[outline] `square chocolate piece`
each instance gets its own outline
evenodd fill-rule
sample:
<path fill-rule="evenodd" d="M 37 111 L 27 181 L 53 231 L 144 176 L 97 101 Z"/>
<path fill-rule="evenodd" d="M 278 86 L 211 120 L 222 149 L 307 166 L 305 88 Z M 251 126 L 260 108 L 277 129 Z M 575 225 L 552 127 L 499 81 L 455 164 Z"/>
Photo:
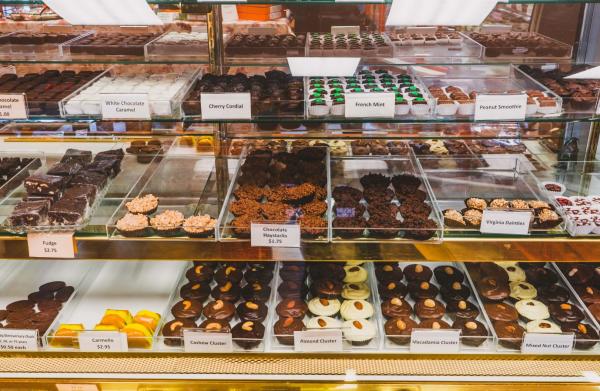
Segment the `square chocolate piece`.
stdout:
<path fill-rule="evenodd" d="M 115 158 L 96 160 L 89 164 L 84 167 L 88 171 L 101 173 L 112 178 L 116 177 L 116 176 L 120 171 L 120 161 Z"/>
<path fill-rule="evenodd" d="M 64 187 L 65 182 L 65 178 L 60 176 L 40 174 L 30 176 L 25 179 L 24 184 L 26 190 L 28 194 L 35 195 L 48 195 L 53 196 L 61 193 Z"/>
<path fill-rule="evenodd" d="M 78 184 L 69 188 L 64 192 L 63 199 L 80 199 L 85 200 L 88 205 L 92 205 L 95 199 L 97 191 L 96 186 L 89 184 Z"/>
<path fill-rule="evenodd" d="M 82 169 L 82 165 L 76 162 L 71 162 L 67 163 L 58 163 L 52 166 L 47 172 L 47 174 L 61 176 L 66 177 L 70 177 L 74 175 Z"/>
<path fill-rule="evenodd" d="M 92 151 L 73 149 L 68 149 L 63 156 L 61 160 L 62 163 L 76 162 L 82 165 L 92 162 Z"/>
<path fill-rule="evenodd" d="M 22 201 L 17 204 L 8 219 L 11 226 L 17 227 L 18 226 L 36 226 L 45 222 L 47 218 L 47 214 L 50 206 L 50 201 L 46 200 L 40 200 L 36 201 Z"/>
<path fill-rule="evenodd" d="M 75 225 L 82 222 L 87 206 L 87 201 L 80 199 L 65 199 L 63 198 L 51 206 L 48 212 L 48 216 L 50 224 L 55 225 Z"/>
<path fill-rule="evenodd" d="M 121 149 L 114 149 L 112 150 L 102 151 L 96 154 L 95 158 L 94 159 L 95 161 L 99 160 L 110 159 L 115 159 L 119 160 L 119 162 L 123 159 L 124 155 L 124 151 Z"/>
<path fill-rule="evenodd" d="M 83 184 L 88 184 L 96 186 L 99 191 L 105 187 L 107 183 L 107 176 L 101 173 L 94 172 L 86 170 L 82 170 L 71 179 L 70 184 L 72 186 Z"/>

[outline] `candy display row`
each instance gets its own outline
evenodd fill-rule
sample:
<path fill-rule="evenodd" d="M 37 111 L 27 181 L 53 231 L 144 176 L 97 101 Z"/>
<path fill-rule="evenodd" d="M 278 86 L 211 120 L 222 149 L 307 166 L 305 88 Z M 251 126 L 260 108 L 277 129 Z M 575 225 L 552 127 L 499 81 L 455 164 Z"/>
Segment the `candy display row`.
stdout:
<path fill-rule="evenodd" d="M 10 232 L 37 230 L 58 231 L 68 228 L 78 230 L 85 228 L 98 205 L 103 204 L 102 214 L 110 213 L 104 223 L 94 222 L 94 232 L 105 229 L 109 237 L 180 238 L 200 238 L 214 241 L 249 240 L 251 222 L 274 223 L 295 222 L 299 224 L 303 240 L 316 241 L 373 240 L 443 240 L 444 235 L 460 233 L 478 234 L 485 210 L 532 211 L 531 232 L 564 234 L 566 216 L 573 215 L 593 233 L 596 207 L 592 205 L 558 206 L 562 202 L 596 202 L 591 198 L 563 197 L 555 198 L 543 188 L 543 184 L 531 173 L 495 168 L 495 157 L 482 158 L 470 153 L 472 147 L 458 142 L 399 141 L 355 140 L 349 143 L 341 140 L 273 140 L 242 156 L 239 166 L 233 173 L 224 208 L 214 203 L 215 165 L 213 158 L 188 155 L 138 154 L 138 142 L 125 149 L 137 154 L 123 156 L 122 148 L 97 153 L 93 162 L 92 151 L 70 150 L 64 159 L 54 157 L 26 183 L 0 201 L 6 212 L 3 229 Z M 430 153 L 446 150 L 459 155 L 413 155 L 418 150 L 421 154 L 426 147 Z M 489 184 L 505 183 L 496 194 L 489 194 Z M 513 165 L 514 157 L 499 155 L 502 165 Z M 103 195 L 107 190 L 119 192 L 111 195 L 111 201 L 104 204 Z M 55 161 L 69 159 L 71 155 L 87 160 L 79 162 Z M 506 178 L 508 172 L 517 176 L 509 183 Z M 189 174 L 185 177 L 173 174 L 183 171 Z M 475 172 L 469 171 L 471 167 L 481 168 Z M 122 168 L 126 175 L 116 175 Z M 120 186 L 110 185 L 115 179 Z M 13 180 L 13 188 L 21 182 Z M 163 148 L 152 142 L 151 147 Z M 492 198 L 481 198 L 485 193 Z"/>
<path fill-rule="evenodd" d="M 580 196 L 573 196 L 567 197 L 559 195 L 554 198 L 559 206 L 559 209 L 565 217 L 566 223 L 566 229 L 571 236 L 579 236 L 600 235 L 600 195 Z M 559 183 L 546 182 L 544 187 L 548 193 L 553 194 L 564 192 L 564 186 Z"/>
<path fill-rule="evenodd" d="M 353 77 L 295 77 L 281 70 L 271 70 L 264 73 L 219 75 L 208 73 L 201 74 L 201 69 L 194 66 L 183 69 L 172 66 L 166 68 L 145 64 L 143 68 L 115 66 L 103 71 L 63 71 L 49 70 L 42 73 L 6 74 L 0 78 L 0 91 L 9 94 L 25 94 L 30 116 L 60 116 L 68 118 L 164 118 L 203 117 L 202 107 L 223 112 L 223 118 L 246 118 L 248 114 L 253 118 L 276 118 L 300 121 L 304 118 L 352 117 L 356 115 L 347 110 L 347 96 L 352 93 L 353 99 L 361 98 L 362 93 L 380 93 L 393 100 L 394 111 L 386 114 L 396 118 L 412 117 L 422 119 L 453 116 L 468 117 L 474 114 L 477 93 L 505 94 L 526 93 L 528 98 L 527 116 L 558 115 L 562 110 L 562 99 L 511 65 L 502 69 L 516 76 L 503 80 L 502 87 L 497 86 L 498 81 L 491 77 L 469 79 L 464 75 L 458 78 L 443 77 L 439 78 L 415 73 L 416 67 L 401 67 L 361 69 Z M 250 93 L 250 105 L 237 103 L 229 107 L 210 101 L 230 93 Z M 380 117 L 378 108 L 371 110 L 367 116 Z M 366 95 L 367 103 L 378 99 L 376 95 Z M 267 130 L 271 124 L 266 123 L 259 126 Z M 112 98 L 109 103 L 103 104 L 105 97 Z M 147 97 L 148 114 L 143 104 Z M 212 113 L 213 117 L 219 118 L 219 114 Z M 386 107 L 393 105 L 390 99 Z"/>
<path fill-rule="evenodd" d="M 188 329 L 193 332 L 231 334 L 234 352 L 285 352 L 304 348 L 295 344 L 294 332 L 301 331 L 341 332 L 341 351 L 354 353 L 369 352 L 391 353 L 408 352 L 416 348 L 411 342 L 414 331 L 459 330 L 458 352 L 474 352 L 519 351 L 524 333 L 551 334 L 574 333 L 574 353 L 586 354 L 595 351 L 599 341 L 597 320 L 594 316 L 600 295 L 597 285 L 597 265 L 513 262 L 460 264 L 444 263 L 364 263 L 360 261 L 307 263 L 299 262 L 224 262 L 169 262 L 87 263 L 44 261 L 44 265 L 31 264 L 23 267 L 15 262 L 0 269 L 6 288 L 0 298 L 3 329 L 38 329 L 41 346 L 48 350 L 75 350 L 80 348 L 78 338 L 81 332 L 122 333 L 127 341 L 125 347 L 130 350 L 184 351 L 183 330 Z M 47 275 L 31 279 L 31 275 L 39 271 L 38 267 L 46 267 Z M 115 287 L 116 282 L 130 281 L 128 286 Z M 153 284 L 146 283 L 155 272 Z M 14 286 L 20 280 L 23 286 Z"/>

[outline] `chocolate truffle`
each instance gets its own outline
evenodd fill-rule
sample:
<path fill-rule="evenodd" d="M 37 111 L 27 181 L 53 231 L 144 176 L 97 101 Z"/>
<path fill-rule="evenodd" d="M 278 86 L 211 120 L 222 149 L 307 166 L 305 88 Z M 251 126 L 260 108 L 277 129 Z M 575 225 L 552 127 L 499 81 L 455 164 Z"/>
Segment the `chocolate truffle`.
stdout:
<path fill-rule="evenodd" d="M 387 320 L 384 326 L 385 333 L 389 340 L 394 343 L 401 345 L 405 345 L 409 343 L 413 329 L 418 327 L 418 324 L 413 320 L 407 317 L 401 318 L 391 318 Z"/>
<path fill-rule="evenodd" d="M 298 318 L 302 319 L 305 315 L 308 310 L 308 307 L 304 301 L 295 299 L 284 299 L 277 305 L 276 310 L 277 315 L 282 318 L 286 318 L 289 317 L 294 318 Z"/>
<path fill-rule="evenodd" d="M 205 317 L 209 319 L 228 321 L 232 319 L 235 314 L 235 306 L 231 302 L 223 300 L 214 300 L 216 301 L 209 302 L 204 308 L 202 312 Z"/>

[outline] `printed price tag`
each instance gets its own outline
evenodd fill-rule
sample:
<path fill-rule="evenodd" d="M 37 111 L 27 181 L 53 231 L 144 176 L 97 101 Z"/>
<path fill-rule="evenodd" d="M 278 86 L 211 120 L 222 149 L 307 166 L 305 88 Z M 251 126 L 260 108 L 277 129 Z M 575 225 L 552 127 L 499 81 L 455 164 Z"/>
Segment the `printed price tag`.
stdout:
<path fill-rule="evenodd" d="M 183 329 L 184 348 L 185 352 L 233 352 L 232 333 L 226 333 L 206 332 L 201 330 L 187 329 Z"/>
<path fill-rule="evenodd" d="M 521 120 L 525 119 L 527 106 L 527 94 L 477 94 L 475 102 L 475 120 Z"/>
<path fill-rule="evenodd" d="M 573 349 L 574 337 L 573 333 L 558 334 L 536 333 L 525 333 L 521 349 L 522 353 L 529 354 L 571 354 Z"/>
<path fill-rule="evenodd" d="M 84 331 L 79 333 L 78 337 L 80 350 L 86 352 L 124 352 L 128 351 L 127 334 L 116 331 Z"/>
<path fill-rule="evenodd" d="M 2 328 L 0 331 L 0 350 L 21 351 L 38 351 L 38 330 L 12 329 L 6 329 Z"/>
<path fill-rule="evenodd" d="M 251 223 L 251 246 L 278 247 L 300 247 L 300 226 L 297 224 L 273 224 Z"/>
<path fill-rule="evenodd" d="M 524 211 L 514 211 L 502 210 L 484 209 L 480 230 L 481 233 L 492 234 L 528 235 L 532 217 L 532 213 L 530 210 Z"/>
<path fill-rule="evenodd" d="M 28 233 L 27 238 L 29 253 L 29 257 L 50 258 L 75 258 L 76 250 L 76 245 L 73 236 L 73 232 L 65 232 L 63 233 Z"/>
<path fill-rule="evenodd" d="M 57 391 L 98 391 L 98 387 L 94 384 L 56 384 Z"/>
<path fill-rule="evenodd" d="M 287 57 L 287 59 L 291 74 L 296 77 L 308 77 L 312 76 L 327 77 L 332 77 L 353 76 L 355 73 L 360 61 L 360 57 Z"/>
<path fill-rule="evenodd" d="M 0 119 L 28 119 L 25 94 L 0 94 Z"/>
<path fill-rule="evenodd" d="M 115 119 L 119 120 L 124 119 L 144 119 L 148 120 L 151 118 L 149 101 L 147 94 L 135 94 L 101 94 L 102 110 L 102 118 L 106 120 L 109 119 Z"/>
<path fill-rule="evenodd" d="M 395 97 L 394 93 L 348 93 L 345 97 L 346 101 L 345 106 L 345 114 L 346 118 L 359 118 L 366 117 L 389 118 L 393 118 L 395 113 Z"/>
<path fill-rule="evenodd" d="M 460 343 L 460 330 L 451 329 L 445 330 L 415 329 L 411 334 L 410 353 L 456 353 L 459 351 Z"/>
<path fill-rule="evenodd" d="M 314 330 L 298 331 L 294 332 L 294 350 L 298 352 L 341 352 L 343 348 L 342 330 L 338 329 L 322 329 Z"/>
<path fill-rule="evenodd" d="M 202 118 L 205 119 L 219 120 L 224 119 L 251 119 L 251 98 L 250 93 L 201 93 L 201 104 Z"/>
<path fill-rule="evenodd" d="M 332 26 L 331 29 L 331 33 L 332 35 L 343 34 L 355 34 L 359 35 L 360 33 L 360 26 Z"/>

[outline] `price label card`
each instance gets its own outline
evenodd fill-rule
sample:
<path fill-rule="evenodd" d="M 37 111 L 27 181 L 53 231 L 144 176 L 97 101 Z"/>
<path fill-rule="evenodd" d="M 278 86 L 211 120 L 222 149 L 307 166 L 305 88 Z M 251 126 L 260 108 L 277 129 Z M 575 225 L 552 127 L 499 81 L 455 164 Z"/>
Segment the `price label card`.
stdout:
<path fill-rule="evenodd" d="M 480 233 L 491 234 L 528 235 L 532 217 L 532 213 L 530 210 L 524 211 L 514 211 L 502 210 L 484 209 L 480 229 Z"/>
<path fill-rule="evenodd" d="M 102 118 L 106 120 L 114 119 L 118 120 L 125 119 L 142 119 L 149 120 L 151 117 L 149 100 L 147 94 L 101 94 L 102 112 Z"/>
<path fill-rule="evenodd" d="M 218 120 L 225 119 L 251 119 L 251 98 L 250 93 L 201 93 L 201 103 L 202 119 L 209 119 Z"/>
<path fill-rule="evenodd" d="M 75 258 L 76 251 L 76 247 L 73 235 L 73 232 L 65 232 L 63 233 L 28 233 L 27 238 L 29 253 L 29 257 L 50 258 Z"/>
<path fill-rule="evenodd" d="M 28 117 L 26 103 L 25 94 L 0 94 L 0 119 L 27 119 Z"/>
<path fill-rule="evenodd" d="M 359 35 L 360 33 L 360 26 L 332 26 L 331 29 L 331 33 L 332 35 L 343 34 L 355 34 Z"/>
<path fill-rule="evenodd" d="M 411 333 L 410 352 L 413 353 L 455 353 L 459 352 L 460 342 L 460 330 L 449 329 L 444 330 L 416 329 Z"/>
<path fill-rule="evenodd" d="M 232 333 L 226 333 L 206 332 L 201 330 L 187 329 L 183 329 L 184 348 L 185 352 L 233 352 Z"/>
<path fill-rule="evenodd" d="M 127 334 L 116 331 L 83 331 L 78 334 L 80 350 L 86 352 L 124 352 L 128 351 Z"/>
<path fill-rule="evenodd" d="M 556 334 L 536 333 L 525 333 L 521 349 L 522 353 L 529 354 L 571 354 L 573 349 L 574 337 L 573 333 Z"/>
<path fill-rule="evenodd" d="M 521 120 L 525 119 L 527 106 L 527 94 L 477 94 L 475 102 L 475 120 Z"/>
<path fill-rule="evenodd" d="M 294 332 L 294 350 L 298 352 L 341 352 L 343 348 L 342 330 L 338 329 L 322 329 L 314 330 L 298 331 Z"/>
<path fill-rule="evenodd" d="M 300 228 L 299 224 L 273 224 L 251 223 L 251 246 L 276 247 L 300 247 Z"/>
<path fill-rule="evenodd" d="M 345 106 L 345 114 L 346 118 L 361 118 L 366 117 L 389 118 L 393 118 L 395 113 L 395 97 L 394 93 L 348 93 L 345 97 L 346 101 Z"/>
<path fill-rule="evenodd" d="M 38 351 L 38 334 L 37 330 L 13 329 L 6 329 L 2 328 L 0 331 L 0 350 L 19 351 Z"/>
<path fill-rule="evenodd" d="M 94 384 L 56 384 L 57 391 L 98 391 L 98 387 Z"/>

